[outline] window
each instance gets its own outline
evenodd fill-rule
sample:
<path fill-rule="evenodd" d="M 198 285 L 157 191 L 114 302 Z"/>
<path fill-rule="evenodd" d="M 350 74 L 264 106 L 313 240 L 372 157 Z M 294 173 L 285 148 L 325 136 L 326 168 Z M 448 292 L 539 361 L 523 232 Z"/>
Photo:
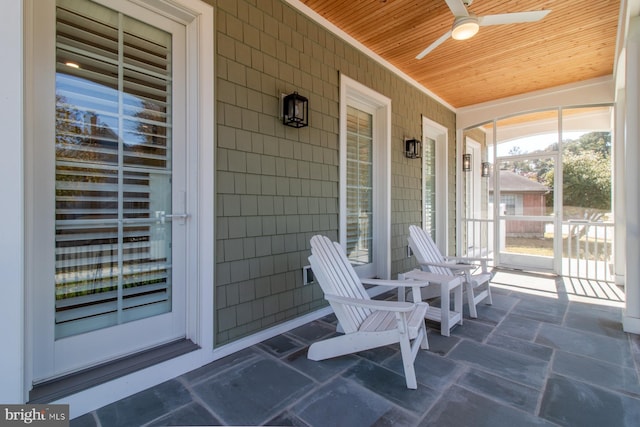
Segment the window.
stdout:
<path fill-rule="evenodd" d="M 355 265 L 364 265 L 372 263 L 373 235 L 372 227 L 373 223 L 373 166 L 372 157 L 373 137 L 372 133 L 373 115 L 348 105 L 347 110 L 347 184 L 347 203 L 346 222 L 347 232 L 346 249 L 349 260 Z"/>

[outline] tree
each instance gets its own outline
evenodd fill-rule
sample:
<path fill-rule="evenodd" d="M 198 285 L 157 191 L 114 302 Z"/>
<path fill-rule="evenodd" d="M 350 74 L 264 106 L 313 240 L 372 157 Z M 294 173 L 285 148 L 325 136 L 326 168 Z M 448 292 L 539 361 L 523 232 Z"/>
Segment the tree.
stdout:
<path fill-rule="evenodd" d="M 610 158 L 611 148 L 611 132 L 591 132 L 586 134 L 581 135 L 577 140 L 565 141 L 564 146 L 565 152 L 569 152 L 575 154 L 585 151 L 590 151 L 598 153 L 604 158 Z"/>
<path fill-rule="evenodd" d="M 611 210 L 611 171 L 609 159 L 597 151 L 584 151 L 580 153 L 566 153 L 563 160 L 563 196 L 565 206 L 578 206 L 588 209 L 606 211 Z"/>
<path fill-rule="evenodd" d="M 565 148 L 563 158 L 563 201 L 565 217 L 572 218 L 589 219 L 593 220 L 601 217 L 603 213 L 611 211 L 611 176 L 610 153 L 610 133 L 593 132 L 581 136 L 579 139 L 564 142 Z M 549 187 L 553 187 L 554 179 L 554 174 L 551 169 L 542 177 L 542 182 Z"/>

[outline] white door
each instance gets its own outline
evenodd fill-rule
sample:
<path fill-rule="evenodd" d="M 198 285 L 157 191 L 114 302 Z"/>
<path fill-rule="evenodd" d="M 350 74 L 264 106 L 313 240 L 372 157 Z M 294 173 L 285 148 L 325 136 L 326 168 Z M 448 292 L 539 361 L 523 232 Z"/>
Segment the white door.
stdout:
<path fill-rule="evenodd" d="M 189 220 L 185 213 L 187 198 L 185 155 L 185 26 L 124 1 L 105 2 L 106 6 L 86 0 L 58 0 L 55 6 L 42 5 L 35 18 L 36 59 L 43 65 L 34 69 L 35 92 L 45 106 L 35 106 L 33 196 L 34 230 L 31 242 L 38 265 L 33 265 L 34 286 L 34 383 L 185 337 L 186 323 L 185 291 L 186 235 Z M 55 30 L 55 44 L 46 35 Z"/>

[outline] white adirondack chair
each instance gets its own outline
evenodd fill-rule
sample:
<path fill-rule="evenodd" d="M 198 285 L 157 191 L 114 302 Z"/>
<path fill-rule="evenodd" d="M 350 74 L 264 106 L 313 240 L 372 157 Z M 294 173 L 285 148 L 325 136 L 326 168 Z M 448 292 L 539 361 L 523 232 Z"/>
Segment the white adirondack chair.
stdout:
<path fill-rule="evenodd" d="M 445 275 L 463 275 L 465 279 L 464 287 L 467 294 L 470 316 L 477 319 L 477 304 L 486 299 L 488 304 L 492 304 L 490 284 L 493 275 L 487 268 L 487 259 L 483 258 L 453 257 L 444 257 L 429 234 L 419 226 L 411 225 L 409 229 L 410 234 L 408 238 L 409 245 L 423 271 L 429 271 L 433 273 Z M 475 273 L 479 268 L 481 272 Z M 428 297 L 423 294 L 423 299 Z"/>
<path fill-rule="evenodd" d="M 339 244 L 324 236 L 317 235 L 311 238 L 311 255 L 309 259 L 314 274 L 342 327 L 344 334 L 314 343 L 309 347 L 308 358 L 317 361 L 396 343 L 400 344 L 407 388 L 417 389 L 414 362 L 418 350 L 428 348 L 425 320 L 428 304 L 421 302 L 416 303 L 392 301 L 371 300 L 362 283 L 392 286 L 426 286 L 428 282 L 387 280 L 362 280 L 358 277 Z"/>

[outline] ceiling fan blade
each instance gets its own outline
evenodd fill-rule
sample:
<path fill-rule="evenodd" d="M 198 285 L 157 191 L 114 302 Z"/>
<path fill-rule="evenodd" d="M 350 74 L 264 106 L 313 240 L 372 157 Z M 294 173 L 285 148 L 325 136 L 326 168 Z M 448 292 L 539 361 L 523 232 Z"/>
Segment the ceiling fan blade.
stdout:
<path fill-rule="evenodd" d="M 469 14 L 462 0 L 445 0 L 449 8 L 455 17 L 464 16 L 468 16 Z"/>
<path fill-rule="evenodd" d="M 544 18 L 552 10 L 544 10 L 540 11 L 534 11 L 489 15 L 478 17 L 478 22 L 480 26 L 521 23 L 538 21 Z"/>
<path fill-rule="evenodd" d="M 451 36 L 451 31 L 447 31 L 447 32 L 435 41 L 429 46 L 416 56 L 416 59 L 421 59 L 436 48 L 445 41 Z"/>

